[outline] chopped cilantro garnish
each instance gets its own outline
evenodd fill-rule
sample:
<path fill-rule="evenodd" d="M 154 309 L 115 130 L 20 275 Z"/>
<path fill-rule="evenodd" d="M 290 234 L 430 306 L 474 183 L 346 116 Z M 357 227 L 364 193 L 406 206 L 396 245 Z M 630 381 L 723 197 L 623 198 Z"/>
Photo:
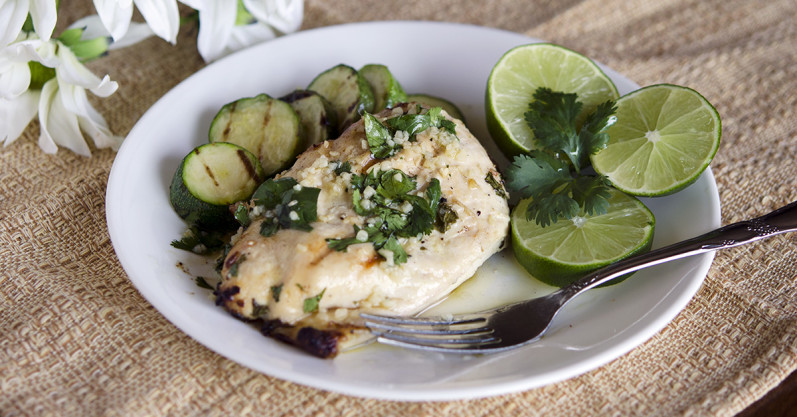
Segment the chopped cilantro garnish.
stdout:
<path fill-rule="evenodd" d="M 214 287 L 209 284 L 204 277 L 199 276 L 195 278 L 195 282 L 197 286 L 201 288 L 210 290 L 214 290 Z"/>
<path fill-rule="evenodd" d="M 348 161 L 343 162 L 339 161 L 335 161 L 336 165 L 334 171 L 336 175 L 340 175 L 343 173 L 350 173 L 351 171 L 351 163 Z"/>
<path fill-rule="evenodd" d="M 252 316 L 256 317 L 257 318 L 264 318 L 268 315 L 269 309 L 268 305 L 262 305 L 258 303 L 253 299 L 252 300 Z"/>
<path fill-rule="evenodd" d="M 320 293 L 313 297 L 309 297 L 304 299 L 303 308 L 304 313 L 313 313 L 318 311 L 320 301 L 324 294 L 326 289 L 323 289 Z"/>
<path fill-rule="evenodd" d="M 448 230 L 452 224 L 458 220 L 458 215 L 445 201 L 441 201 L 438 206 L 435 221 L 435 229 L 442 233 Z"/>
<path fill-rule="evenodd" d="M 252 222 L 249 216 L 249 209 L 247 205 L 241 202 L 236 208 L 234 214 L 235 219 L 238 221 L 241 226 L 246 227 Z"/>
<path fill-rule="evenodd" d="M 364 124 L 367 142 L 372 153 L 376 158 L 386 158 L 396 154 L 403 148 L 403 140 L 414 141 L 416 135 L 432 127 L 442 128 L 455 135 L 456 124 L 442 116 L 440 107 L 435 107 L 422 114 L 405 114 L 386 119 L 383 124 L 374 116 L 368 113 L 363 114 Z M 397 135 L 397 132 L 406 132 L 406 138 L 402 135 Z"/>
<path fill-rule="evenodd" d="M 272 297 L 273 298 L 275 302 L 279 302 L 281 293 L 283 287 L 283 283 L 279 285 L 271 286 L 270 289 Z"/>
<path fill-rule="evenodd" d="M 412 193 L 416 191 L 417 185 L 415 179 L 396 169 L 385 171 L 374 170 L 366 175 L 352 175 L 352 200 L 355 212 L 367 218 L 366 223 L 363 227 L 354 226 L 354 238 L 327 239 L 328 246 L 333 250 L 344 251 L 352 244 L 370 242 L 381 257 L 386 258 L 384 250 L 392 252 L 393 264 L 400 264 L 406 262 L 408 256 L 399 243 L 397 238 L 429 234 L 434 227 L 442 194 L 439 180 L 433 178 L 425 190 L 425 198 Z"/>
<path fill-rule="evenodd" d="M 537 89 L 525 117 L 529 126 L 534 132 L 539 149 L 530 151 L 527 155 L 516 156 L 506 171 L 507 189 L 523 198 L 531 198 L 526 215 L 528 219 L 533 219 L 542 226 L 547 226 L 561 218 L 570 219 L 583 210 L 586 214 L 603 214 L 608 208 L 609 182 L 605 177 L 584 175 L 580 172 L 587 164 L 589 155 L 605 147 L 608 140 L 606 129 L 617 120 L 613 114 L 616 108 L 613 101 L 608 101 L 598 106 L 596 110 L 588 115 L 579 130 L 576 125 L 576 118 L 582 107 L 575 94 L 565 94 L 542 87 Z"/>
<path fill-rule="evenodd" d="M 308 231 L 312 230 L 311 223 L 317 220 L 317 200 L 321 189 L 310 187 L 302 187 L 294 178 L 287 177 L 276 180 L 268 180 L 259 186 L 253 195 L 255 206 L 261 207 L 265 214 L 265 218 L 261 224 L 260 234 L 267 237 L 272 235 L 281 229 L 294 229 Z"/>
<path fill-rule="evenodd" d="M 486 175 L 485 180 L 495 191 L 498 196 L 508 200 L 508 196 L 502 184 L 500 179 L 496 179 L 495 175 L 501 175 L 497 173 L 489 172 Z"/>
<path fill-rule="evenodd" d="M 228 270 L 228 275 L 232 277 L 236 277 L 238 275 L 238 271 L 240 264 L 244 262 L 246 260 L 246 256 L 247 255 L 243 254 L 236 258 L 234 263 L 232 264 Z"/>
<path fill-rule="evenodd" d="M 199 254 L 206 254 L 222 248 L 225 245 L 222 239 L 223 233 L 219 232 L 202 230 L 192 225 L 184 234 L 182 238 L 171 242 L 171 246 L 178 249 L 190 251 Z"/>

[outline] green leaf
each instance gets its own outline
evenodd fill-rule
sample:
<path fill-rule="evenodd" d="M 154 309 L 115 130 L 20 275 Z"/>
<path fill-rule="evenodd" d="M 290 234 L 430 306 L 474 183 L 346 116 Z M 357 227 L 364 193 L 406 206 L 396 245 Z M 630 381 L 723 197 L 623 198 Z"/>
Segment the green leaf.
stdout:
<path fill-rule="evenodd" d="M 57 39 L 66 46 L 70 47 L 80 41 L 82 35 L 84 31 L 84 28 L 71 28 L 73 29 L 68 29 L 61 33 L 61 34 Z"/>
<path fill-rule="evenodd" d="M 608 136 L 604 131 L 616 121 L 615 113 L 616 107 L 614 101 L 608 101 L 601 104 L 591 113 L 587 115 L 580 129 L 576 126 L 576 120 L 583 106 L 577 99 L 577 94 L 556 92 L 548 88 L 540 87 L 535 92 L 533 96 L 534 100 L 529 104 L 529 109 L 524 115 L 528 126 L 533 130 L 538 147 L 554 155 L 559 154 L 566 155 L 576 172 L 580 172 L 588 163 L 589 154 L 596 152 L 605 147 L 608 141 Z"/>
<path fill-rule="evenodd" d="M 238 275 L 238 271 L 240 264 L 242 264 L 247 258 L 245 254 L 242 254 L 242 255 L 236 258 L 234 263 L 232 264 L 228 270 L 228 275 L 232 277 L 236 277 Z"/>
<path fill-rule="evenodd" d="M 351 173 L 351 168 L 352 170 L 351 163 L 348 161 L 342 162 L 340 161 L 336 161 L 336 166 L 334 170 L 334 171 L 336 175 L 340 175 L 343 173 Z"/>
<path fill-rule="evenodd" d="M 569 219 L 577 215 L 579 211 L 578 203 L 567 195 L 560 193 L 544 194 L 537 199 L 532 200 L 527 209 L 526 216 L 529 220 L 534 219 L 536 223 L 544 227 L 556 221 L 560 218 Z"/>
<path fill-rule="evenodd" d="M 275 180 L 271 179 L 264 182 L 257 188 L 253 194 L 252 198 L 256 205 L 261 205 L 269 209 L 276 207 L 282 200 L 283 195 L 299 183 L 290 176 Z"/>
<path fill-rule="evenodd" d="M 617 117 L 613 115 L 617 109 L 616 104 L 612 101 L 607 101 L 599 105 L 594 112 L 590 113 L 586 118 L 579 133 L 582 145 L 585 150 L 583 158 L 586 159 L 591 154 L 596 153 L 606 147 L 609 137 L 607 129 L 617 121 Z"/>
<path fill-rule="evenodd" d="M 181 239 L 172 241 L 170 245 L 175 248 L 188 251 L 199 254 L 206 254 L 215 251 L 224 247 L 223 234 L 220 232 L 201 230 L 195 226 L 191 226 Z"/>
<path fill-rule="evenodd" d="M 82 61 L 87 61 L 102 56 L 108 52 L 108 48 L 111 42 L 111 37 L 98 37 L 96 38 L 80 41 L 70 46 L 70 48 L 75 55 Z"/>
<path fill-rule="evenodd" d="M 270 237 L 280 229 L 291 229 L 307 231 L 313 230 L 311 224 L 317 220 L 317 201 L 320 189 L 312 187 L 302 187 L 294 178 L 287 177 L 276 180 L 268 180 L 261 184 L 254 193 L 252 198 L 256 206 L 260 206 L 267 214 L 261 225 L 260 232 L 263 237 Z"/>
<path fill-rule="evenodd" d="M 270 289 L 271 295 L 275 302 L 279 302 L 282 289 L 284 284 L 278 284 L 280 285 L 271 286 Z"/>
<path fill-rule="evenodd" d="M 602 176 L 579 176 L 574 182 L 572 188 L 572 194 L 573 198 L 584 211 L 586 214 L 593 215 L 606 214 L 609 204 L 608 200 L 610 196 L 610 184 L 607 178 Z"/>
<path fill-rule="evenodd" d="M 238 221 L 241 226 L 246 227 L 252 222 L 249 216 L 249 209 L 247 205 L 242 203 L 237 206 L 234 213 L 234 218 Z"/>
<path fill-rule="evenodd" d="M 394 143 L 391 145 L 393 135 L 391 131 L 374 116 L 369 113 L 365 112 L 362 117 L 364 121 L 365 132 L 367 141 L 372 154 L 377 158 L 383 159 L 393 155 L 402 148 Z"/>
<path fill-rule="evenodd" d="M 305 298 L 303 305 L 303 311 L 306 313 L 313 313 L 318 311 L 320 301 L 323 296 L 325 292 L 326 288 L 320 292 L 320 293 L 313 297 Z"/>
<path fill-rule="evenodd" d="M 375 189 L 377 193 L 386 198 L 394 200 L 399 199 L 416 188 L 416 181 L 399 170 L 395 169 L 391 169 L 380 173 L 378 182 Z"/>
<path fill-rule="evenodd" d="M 439 232 L 443 233 L 447 231 L 453 223 L 454 223 L 458 220 L 458 216 L 456 212 L 445 202 L 441 202 L 438 206 L 436 215 L 435 220 L 435 227 Z"/>
<path fill-rule="evenodd" d="M 205 278 L 199 276 L 195 278 L 195 282 L 197 286 L 201 288 L 210 290 L 214 290 L 214 287 L 209 284 L 208 283 Z"/>
<path fill-rule="evenodd" d="M 522 198 L 536 196 L 550 192 L 554 188 L 572 180 L 568 167 L 561 161 L 541 151 L 533 150 L 527 155 L 517 155 L 506 170 L 506 185 L 511 193 L 517 193 Z"/>
<path fill-rule="evenodd" d="M 508 196 L 502 184 L 500 179 L 495 178 L 495 175 L 499 175 L 500 178 L 500 174 L 491 172 L 488 172 L 485 177 L 485 181 L 492 187 L 498 196 L 508 200 Z"/>
<path fill-rule="evenodd" d="M 394 236 L 391 236 L 382 244 L 381 249 L 388 250 L 392 252 L 394 265 L 399 265 L 407 262 L 408 256 L 406 252 L 401 245 Z"/>

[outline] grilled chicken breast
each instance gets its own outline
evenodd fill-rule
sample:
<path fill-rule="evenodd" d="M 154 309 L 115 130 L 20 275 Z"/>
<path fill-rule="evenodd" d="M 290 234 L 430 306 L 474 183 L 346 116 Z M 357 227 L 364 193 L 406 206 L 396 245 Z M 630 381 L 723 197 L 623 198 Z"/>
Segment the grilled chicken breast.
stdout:
<path fill-rule="evenodd" d="M 414 315 L 438 302 L 474 274 L 479 266 L 502 247 L 509 223 L 509 210 L 498 172 L 482 146 L 460 121 L 450 119 L 456 124 L 455 134 L 433 127 L 419 133 L 394 155 L 383 159 L 375 158 L 368 146 L 363 120 L 355 123 L 337 139 L 324 142 L 301 154 L 292 168 L 279 174 L 277 178 L 294 178 L 301 187 L 318 187 L 317 220 L 311 224 L 312 231 L 283 229 L 265 238 L 261 233 L 262 219 L 255 215 L 251 224 L 239 233 L 223 264 L 222 281 L 216 291 L 218 303 L 239 318 L 263 321 L 262 333 L 298 346 L 319 357 L 333 357 L 344 348 L 361 342 L 369 336 L 358 315 L 362 312 L 395 315 Z M 396 168 L 416 180 L 418 196 L 422 194 L 436 178 L 439 182 L 442 202 L 449 211 L 445 224 L 426 233 L 397 240 L 407 255 L 406 262 L 394 262 L 391 251 L 377 250 L 372 242 L 355 243 L 342 250 L 332 249 L 328 240 L 357 238 L 357 230 L 368 225 L 369 217 L 356 213 L 352 198 L 352 178 L 375 170 L 385 172 Z M 418 104 L 404 104 L 376 115 L 379 120 L 420 111 Z M 344 165 L 351 172 L 341 172 Z"/>

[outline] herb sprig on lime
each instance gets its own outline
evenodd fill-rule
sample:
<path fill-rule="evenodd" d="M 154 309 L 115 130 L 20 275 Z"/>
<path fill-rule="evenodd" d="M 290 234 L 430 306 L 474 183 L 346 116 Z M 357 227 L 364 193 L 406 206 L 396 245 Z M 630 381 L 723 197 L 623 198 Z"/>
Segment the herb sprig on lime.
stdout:
<path fill-rule="evenodd" d="M 633 196 L 662 196 L 681 190 L 696 180 L 708 166 L 718 148 L 720 137 L 720 121 L 716 110 L 695 90 L 667 84 L 646 87 L 617 99 L 616 87 L 597 65 L 585 56 L 553 44 L 531 44 L 517 47 L 507 52 L 494 67 L 487 82 L 486 115 L 491 136 L 512 161 L 505 171 L 509 193 L 521 199 L 512 212 L 512 243 L 516 259 L 536 278 L 551 285 L 563 286 L 589 272 L 624 258 L 647 250 L 651 247 L 655 218 L 648 208 Z M 596 174 L 584 174 L 590 165 Z"/>

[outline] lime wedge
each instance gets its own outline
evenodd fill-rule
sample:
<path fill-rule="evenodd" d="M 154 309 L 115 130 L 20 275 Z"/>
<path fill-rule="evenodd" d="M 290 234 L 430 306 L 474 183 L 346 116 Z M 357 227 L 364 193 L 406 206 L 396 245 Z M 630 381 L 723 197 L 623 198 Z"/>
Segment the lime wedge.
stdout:
<path fill-rule="evenodd" d="M 721 135 L 721 121 L 716 109 L 702 96 L 690 88 L 666 84 L 658 84 L 639 89 L 624 96 L 617 101 L 617 122 L 607 130 L 610 138 L 606 148 L 590 156 L 595 171 L 608 177 L 615 187 L 628 193 L 641 196 L 660 196 L 673 193 L 693 183 L 708 166 L 718 149 Z"/>
<path fill-rule="evenodd" d="M 581 215 L 569 220 L 562 219 L 545 227 L 541 227 L 533 220 L 527 220 L 525 215 L 530 199 L 521 200 L 511 214 L 511 230 L 513 251 L 519 263 L 533 276 L 546 284 L 561 287 L 590 272 L 629 256 L 650 250 L 655 224 L 655 218 L 648 208 L 639 200 L 613 188 L 610 194 L 608 212 L 602 215 Z"/>
<path fill-rule="evenodd" d="M 590 59 L 576 52 L 557 45 L 545 43 L 535 43 L 516 47 L 506 52 L 493 68 L 487 82 L 485 107 L 488 130 L 499 147 L 508 157 L 527 152 L 535 147 L 533 140 L 533 132 L 526 123 L 524 115 L 536 89 L 540 87 L 548 87 L 554 91 L 566 93 L 576 93 L 583 105 L 580 118 L 593 111 L 599 104 L 608 100 L 616 100 L 619 96 L 616 87 L 608 76 Z"/>

